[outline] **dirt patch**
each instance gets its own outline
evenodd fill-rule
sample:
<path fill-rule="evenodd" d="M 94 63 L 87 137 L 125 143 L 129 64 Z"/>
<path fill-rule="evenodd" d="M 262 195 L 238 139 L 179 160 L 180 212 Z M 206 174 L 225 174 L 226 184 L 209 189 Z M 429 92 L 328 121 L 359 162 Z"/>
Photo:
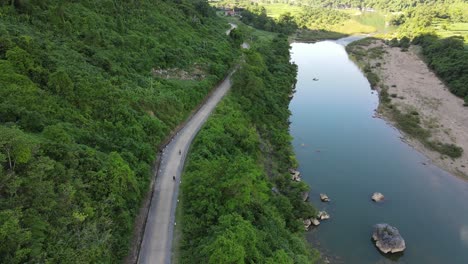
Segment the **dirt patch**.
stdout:
<path fill-rule="evenodd" d="M 367 50 L 377 47 L 384 51 L 379 58 L 365 58 L 373 72 L 377 74 L 380 80 L 380 86 L 388 87 L 388 92 L 392 105 L 402 112 L 418 115 L 421 121 L 420 126 L 430 131 L 432 140 L 444 143 L 457 145 L 465 151 L 460 158 L 453 159 L 427 148 L 423 143 L 412 137 L 406 137 L 405 141 L 428 157 L 436 164 L 454 174 L 468 179 L 468 107 L 463 107 L 463 100 L 453 95 L 421 59 L 418 55 L 418 47 L 412 46 L 406 53 L 397 47 L 391 47 L 380 41 L 376 41 L 368 46 L 362 46 Z M 380 107 L 379 112 L 389 121 L 393 123 L 388 111 Z"/>
<path fill-rule="evenodd" d="M 194 65 L 190 70 L 186 71 L 178 68 L 164 69 L 152 69 L 152 72 L 153 76 L 166 79 L 170 79 L 191 80 L 202 80 L 206 77 L 207 73 L 206 72 L 201 65 Z"/>

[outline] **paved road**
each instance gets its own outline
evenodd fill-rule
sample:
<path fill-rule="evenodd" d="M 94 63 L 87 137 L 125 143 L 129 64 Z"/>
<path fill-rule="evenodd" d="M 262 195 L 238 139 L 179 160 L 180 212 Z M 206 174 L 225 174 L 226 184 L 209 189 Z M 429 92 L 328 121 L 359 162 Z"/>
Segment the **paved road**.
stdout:
<path fill-rule="evenodd" d="M 212 95 L 186 125 L 173 139 L 164 150 L 161 159 L 161 163 L 154 187 L 154 194 L 151 201 L 151 205 L 139 254 L 138 263 L 159 264 L 164 264 L 171 263 L 172 244 L 176 205 L 181 173 L 187 152 L 193 139 L 210 114 L 217 104 L 231 87 L 231 73 L 216 89 Z M 176 181 L 172 180 L 175 175 Z"/>

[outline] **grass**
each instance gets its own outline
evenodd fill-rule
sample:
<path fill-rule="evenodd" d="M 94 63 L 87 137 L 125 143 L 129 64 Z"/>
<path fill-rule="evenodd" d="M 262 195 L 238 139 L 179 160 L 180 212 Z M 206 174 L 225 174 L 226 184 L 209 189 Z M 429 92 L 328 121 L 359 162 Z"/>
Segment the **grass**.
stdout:
<path fill-rule="evenodd" d="M 327 39 L 338 39 L 347 36 L 346 34 L 336 32 L 319 30 L 313 30 L 301 29 L 297 31 L 295 37 L 294 35 L 294 40 L 304 42 L 314 42 Z"/>
<path fill-rule="evenodd" d="M 435 29 L 437 34 L 442 37 L 444 38 L 454 36 L 460 36 L 464 38 L 465 45 L 468 46 L 468 23 L 449 23 L 447 20 L 443 19 L 435 19 L 432 24 Z"/>
<path fill-rule="evenodd" d="M 353 16 L 353 19 L 360 23 L 360 24 L 373 27 L 378 32 L 388 32 L 392 31 L 396 29 L 396 27 L 392 26 L 386 26 L 386 19 L 384 14 L 377 12 L 364 12 Z"/>
<path fill-rule="evenodd" d="M 299 14 L 302 10 L 303 8 L 299 6 L 295 6 L 287 4 L 275 3 L 277 4 L 261 4 L 267 11 L 267 15 L 274 18 L 279 18 L 279 16 L 283 14 L 288 12 L 292 14 L 292 15 Z"/>
<path fill-rule="evenodd" d="M 362 24 L 356 20 L 352 19 L 349 20 L 340 25 L 334 25 L 330 27 L 331 31 L 334 31 L 339 33 L 351 35 L 360 33 L 363 34 L 372 33 L 376 31 L 376 30 L 377 29 L 372 26 Z"/>

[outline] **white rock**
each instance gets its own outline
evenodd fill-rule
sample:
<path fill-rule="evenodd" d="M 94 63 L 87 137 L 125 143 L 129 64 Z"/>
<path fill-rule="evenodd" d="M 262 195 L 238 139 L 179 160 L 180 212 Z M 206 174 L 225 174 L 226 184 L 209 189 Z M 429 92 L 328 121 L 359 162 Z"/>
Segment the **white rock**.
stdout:
<path fill-rule="evenodd" d="M 375 192 L 374 194 L 373 192 L 372 199 L 373 201 L 378 202 L 382 201 L 384 199 L 384 195 L 383 194 L 379 192 Z"/>
<path fill-rule="evenodd" d="M 329 197 L 325 194 L 321 193 L 320 196 L 321 201 L 324 202 L 329 202 L 330 201 Z"/>
<path fill-rule="evenodd" d="M 317 218 L 321 220 L 325 220 L 330 218 L 330 215 L 325 211 L 319 211 L 318 216 L 317 214 Z"/>
<path fill-rule="evenodd" d="M 314 226 L 317 226 L 321 223 L 317 220 L 319 219 L 313 218 L 310 219 L 312 223 Z"/>

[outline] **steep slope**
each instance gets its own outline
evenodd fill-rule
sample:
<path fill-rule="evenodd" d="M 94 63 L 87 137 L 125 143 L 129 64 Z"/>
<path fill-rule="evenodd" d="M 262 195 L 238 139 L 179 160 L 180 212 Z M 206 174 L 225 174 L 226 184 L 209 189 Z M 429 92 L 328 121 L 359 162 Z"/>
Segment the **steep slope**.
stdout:
<path fill-rule="evenodd" d="M 35 1 L 0 1 L 0 136 L 0 263 L 45 263 L 117 263 L 126 255 L 134 218 L 142 197 L 147 190 L 155 149 L 204 97 L 215 83 L 227 72 L 237 52 L 224 32 L 228 25 L 218 19 L 204 1 L 120 1 L 61 1 L 57 0 Z"/>
<path fill-rule="evenodd" d="M 289 44 L 285 38 L 276 38 L 270 43 L 255 44 L 252 49 L 245 52 L 245 62 L 234 76 L 232 91 L 220 104 L 195 139 L 182 180 L 181 216 L 177 223 L 182 226 L 182 236 L 180 244 L 180 263 L 311 263 L 317 261 L 318 255 L 303 239 L 304 225 L 301 220 L 315 215 L 312 205 L 303 201 L 303 192 L 308 192 L 308 186 L 302 182 L 292 181 L 288 169 L 296 166 L 289 135 L 289 96 L 295 83 L 296 67 L 289 62 Z"/>

